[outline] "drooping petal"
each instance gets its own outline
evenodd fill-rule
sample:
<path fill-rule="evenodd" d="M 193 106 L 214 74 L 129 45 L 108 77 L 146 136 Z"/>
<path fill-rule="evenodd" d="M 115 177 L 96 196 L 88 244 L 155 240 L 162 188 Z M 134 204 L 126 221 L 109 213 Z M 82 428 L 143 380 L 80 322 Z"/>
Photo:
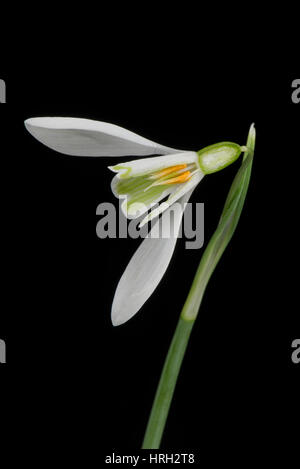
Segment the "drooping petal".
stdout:
<path fill-rule="evenodd" d="M 192 151 L 186 152 L 181 152 L 165 155 L 164 156 L 147 158 L 139 160 L 136 160 L 109 167 L 112 171 L 117 173 L 117 177 L 121 179 L 125 178 L 142 176 L 157 171 L 170 167 L 183 164 L 196 164 L 198 167 L 198 157 L 197 153 Z"/>
<path fill-rule="evenodd" d="M 181 152 L 178 150 L 160 145 L 119 126 L 104 122 L 86 119 L 57 117 L 38 117 L 25 120 L 25 125 L 28 131 L 39 141 L 49 147 L 61 153 L 78 156 L 144 156 L 154 154 L 164 154 Z"/>
<path fill-rule="evenodd" d="M 190 180 L 183 184 L 178 184 L 175 189 L 170 195 L 166 201 L 161 203 L 158 207 L 154 209 L 143 219 L 139 225 L 140 228 L 145 225 L 145 224 L 165 211 L 173 204 L 177 201 L 187 193 L 192 190 L 197 186 L 204 176 L 201 170 L 196 170 L 194 176 L 193 174 Z"/>
<path fill-rule="evenodd" d="M 165 273 L 170 262 L 175 247 L 180 226 L 185 206 L 193 190 L 188 191 L 173 208 L 174 212 L 173 223 L 172 229 L 170 230 L 171 236 L 158 238 L 151 237 L 152 232 L 158 229 L 159 221 L 156 222 L 151 231 L 141 244 L 131 259 L 121 278 L 117 287 L 113 302 L 111 316 L 113 325 L 115 326 L 123 324 L 136 314 L 155 290 Z M 168 219 L 170 219 L 168 211 L 166 211 L 161 218 L 162 228 L 166 227 Z"/>

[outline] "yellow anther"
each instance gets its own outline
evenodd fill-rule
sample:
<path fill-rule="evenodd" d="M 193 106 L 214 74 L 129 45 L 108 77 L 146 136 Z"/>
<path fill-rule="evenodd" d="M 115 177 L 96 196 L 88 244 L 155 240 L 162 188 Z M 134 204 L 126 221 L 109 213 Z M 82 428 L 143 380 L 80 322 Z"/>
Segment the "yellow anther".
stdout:
<path fill-rule="evenodd" d="M 168 179 L 163 179 L 165 180 L 155 182 L 153 185 L 158 185 L 173 184 L 182 183 L 187 181 L 190 179 L 190 175 L 191 175 L 190 171 L 185 171 L 187 172 L 182 173 L 178 176 Z"/>
<path fill-rule="evenodd" d="M 178 171 L 186 168 L 187 166 L 187 164 L 180 164 L 182 165 L 178 165 L 172 166 L 157 172 L 150 176 L 151 179 L 159 179 L 173 172 L 177 172 Z"/>

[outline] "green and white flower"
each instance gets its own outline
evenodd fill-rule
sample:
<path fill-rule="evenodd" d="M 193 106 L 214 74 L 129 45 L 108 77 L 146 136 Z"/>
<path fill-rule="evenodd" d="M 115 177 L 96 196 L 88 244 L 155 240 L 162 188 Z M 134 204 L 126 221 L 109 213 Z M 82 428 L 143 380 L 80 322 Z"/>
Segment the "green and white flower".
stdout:
<path fill-rule="evenodd" d="M 239 145 L 229 142 L 224 142 L 205 148 L 198 152 L 185 152 L 138 160 L 108 167 L 118 174 L 113 178 L 111 186 L 113 193 L 119 198 L 124 200 L 122 204 L 122 209 L 125 215 L 130 218 L 135 218 L 147 212 L 151 206 L 166 198 L 168 199 L 149 213 L 140 223 L 140 227 L 166 210 L 175 202 L 179 200 L 199 183 L 205 175 L 222 169 L 237 159 L 243 149 Z"/>
<path fill-rule="evenodd" d="M 185 206 L 195 188 L 205 175 L 221 170 L 237 159 L 246 148 L 231 142 L 223 142 L 206 147 L 197 152 L 177 150 L 153 142 L 116 125 L 84 119 L 45 117 L 25 120 L 25 127 L 36 139 L 56 151 L 70 155 L 83 156 L 136 156 L 157 155 L 108 167 L 115 173 L 111 186 L 115 196 L 122 200 L 122 210 L 127 217 L 135 218 L 144 214 L 155 204 L 161 202 L 157 207 L 144 217 L 140 224 L 142 226 L 162 213 L 162 227 L 166 226 L 165 219 L 169 221 L 168 210 L 175 201 L 172 231 L 172 236 L 152 237 L 152 230 L 158 229 L 155 225 L 136 251 L 124 272 L 117 287 L 112 306 L 112 321 L 114 325 L 120 325 L 135 315 L 151 295 L 164 275 L 170 262 L 175 246 Z"/>

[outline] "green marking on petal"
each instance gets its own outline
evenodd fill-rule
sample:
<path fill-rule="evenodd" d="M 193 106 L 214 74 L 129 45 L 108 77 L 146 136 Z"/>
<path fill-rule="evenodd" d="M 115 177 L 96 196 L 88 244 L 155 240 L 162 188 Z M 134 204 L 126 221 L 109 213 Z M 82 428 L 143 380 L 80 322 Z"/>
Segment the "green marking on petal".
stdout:
<path fill-rule="evenodd" d="M 117 165 L 113 166 L 109 166 L 109 170 L 110 169 L 115 172 L 121 171 L 121 173 L 119 173 L 119 177 L 122 178 L 128 178 L 130 174 L 131 170 L 131 168 L 127 166 L 120 165 Z"/>
<path fill-rule="evenodd" d="M 126 179 L 115 179 L 115 184 L 114 189 L 116 194 L 121 197 L 123 196 L 127 196 L 127 201 L 124 201 L 122 208 L 131 215 L 133 215 L 143 207 L 149 207 L 174 191 L 175 185 L 172 186 L 168 185 L 162 185 L 149 187 L 152 181 L 146 176 L 140 176 L 138 177 L 133 177 Z"/>
<path fill-rule="evenodd" d="M 170 190 L 168 191 L 174 190 L 168 186 L 164 185 L 159 185 L 161 186 L 154 186 L 149 189 L 149 190 L 135 194 L 129 199 L 127 204 L 128 208 L 133 204 L 136 203 L 141 203 L 147 206 L 151 205 L 153 202 L 154 204 L 157 199 L 157 198 L 161 197 L 164 192 L 168 189 Z"/>
<path fill-rule="evenodd" d="M 144 176 L 141 176 L 137 177 L 133 177 L 125 179 L 120 179 L 116 181 L 115 191 L 120 195 L 132 193 L 136 191 L 144 191 L 151 183 L 148 177 Z"/>

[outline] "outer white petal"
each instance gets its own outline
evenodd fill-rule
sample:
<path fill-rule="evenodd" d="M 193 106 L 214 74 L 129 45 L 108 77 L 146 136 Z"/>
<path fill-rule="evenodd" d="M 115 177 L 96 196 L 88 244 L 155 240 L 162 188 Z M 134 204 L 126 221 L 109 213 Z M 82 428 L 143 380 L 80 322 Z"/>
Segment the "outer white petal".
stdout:
<path fill-rule="evenodd" d="M 163 146 L 140 136 L 128 130 L 113 124 L 86 119 L 58 117 L 38 117 L 25 120 L 25 125 L 28 131 L 39 141 L 49 147 L 61 153 L 79 156 L 144 156 L 154 154 L 167 154 L 171 152 L 179 152 L 179 150 Z"/>
<path fill-rule="evenodd" d="M 185 206 L 193 190 L 190 190 L 174 207 L 174 224 L 171 231 L 174 235 L 167 238 L 151 238 L 152 231 L 157 229 L 159 220 L 153 227 L 147 238 L 145 238 L 133 256 L 128 265 L 120 280 L 114 297 L 111 316 L 113 325 L 115 326 L 123 324 L 136 314 L 151 295 L 163 277 L 171 260 L 176 243 L 179 230 Z M 166 226 L 166 219 L 168 212 L 165 212 L 162 218 L 162 227 Z"/>
<path fill-rule="evenodd" d="M 118 173 L 116 176 L 120 178 L 125 177 L 133 177 L 160 170 L 173 166 L 181 164 L 187 164 L 194 163 L 198 165 L 198 156 L 196 152 L 190 151 L 185 152 L 180 152 L 171 154 L 163 155 L 165 156 L 147 158 L 123 163 L 113 166 L 108 166 L 112 171 Z"/>

